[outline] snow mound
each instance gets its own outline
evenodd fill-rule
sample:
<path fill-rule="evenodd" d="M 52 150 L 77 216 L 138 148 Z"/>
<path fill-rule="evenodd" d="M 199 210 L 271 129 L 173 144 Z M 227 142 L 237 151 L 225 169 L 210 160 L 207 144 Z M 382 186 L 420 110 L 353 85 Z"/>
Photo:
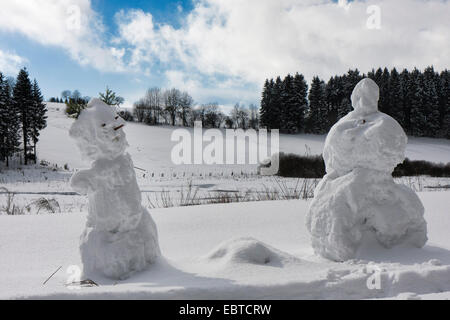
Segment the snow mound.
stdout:
<path fill-rule="evenodd" d="M 240 238 L 235 238 L 224 242 L 219 245 L 206 256 L 205 260 L 212 262 L 219 262 L 225 265 L 238 263 L 258 265 L 284 265 L 285 262 L 295 260 L 296 258 L 274 248 L 256 239 L 248 237 L 244 237 Z"/>

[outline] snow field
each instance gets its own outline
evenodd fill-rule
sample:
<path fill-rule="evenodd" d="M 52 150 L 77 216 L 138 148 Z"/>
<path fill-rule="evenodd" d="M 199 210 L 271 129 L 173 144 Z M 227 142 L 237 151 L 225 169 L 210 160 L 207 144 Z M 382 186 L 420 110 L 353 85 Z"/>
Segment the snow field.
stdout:
<path fill-rule="evenodd" d="M 450 244 L 448 238 L 450 219 L 447 192 L 431 192 L 418 194 L 425 206 L 425 217 L 429 225 L 429 242 L 424 248 L 398 247 L 388 250 L 373 247 L 364 249 L 365 254 L 344 263 L 335 263 L 313 255 L 309 235 L 303 223 L 309 203 L 303 200 L 262 202 L 151 210 L 159 231 L 161 248 L 164 258 L 144 272 L 137 274 L 131 279 L 117 282 L 105 279 L 94 279 L 101 287 L 95 288 L 68 289 L 65 284 L 70 275 L 65 272 L 70 265 L 80 265 L 80 258 L 78 249 L 80 233 L 85 223 L 86 214 L 0 216 L 0 255 L 9 259 L 0 259 L 0 298 L 67 298 L 184 299 L 325 299 L 410 298 L 409 292 L 414 292 L 418 298 L 436 294 L 443 296 L 450 291 Z M 367 280 L 379 269 L 381 290 L 371 290 L 367 289 Z M 60 266 L 63 268 L 43 286 L 43 281 Z"/>

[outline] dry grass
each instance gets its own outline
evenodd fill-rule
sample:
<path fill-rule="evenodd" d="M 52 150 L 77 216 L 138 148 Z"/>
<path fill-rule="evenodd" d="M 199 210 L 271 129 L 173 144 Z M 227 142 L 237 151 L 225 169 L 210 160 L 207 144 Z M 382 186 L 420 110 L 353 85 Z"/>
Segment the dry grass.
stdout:
<path fill-rule="evenodd" d="M 56 199 L 48 199 L 44 197 L 42 197 L 34 201 L 25 207 L 28 211 L 30 211 L 32 206 L 35 206 L 37 210 L 36 214 L 38 214 L 42 210 L 53 214 L 57 213 L 61 213 L 61 209 L 59 203 Z"/>
<path fill-rule="evenodd" d="M 210 204 L 220 204 L 245 202 L 286 200 L 309 199 L 314 196 L 314 192 L 319 180 L 315 179 L 298 179 L 294 188 L 289 187 L 284 180 L 273 177 L 272 186 L 262 185 L 262 189 L 258 190 L 230 191 L 210 191 L 206 193 L 200 194 L 198 187 L 193 187 L 192 182 L 188 183 L 187 187 L 183 188 L 179 191 L 181 197 L 176 197 L 173 192 L 163 190 L 155 195 L 153 199 L 149 196 L 147 196 L 148 203 L 150 208 L 166 208 L 173 207 L 192 206 Z"/>
<path fill-rule="evenodd" d="M 32 208 L 35 208 L 35 214 L 39 214 L 40 210 L 45 211 L 48 213 L 61 213 L 61 209 L 59 203 L 56 199 L 49 199 L 42 197 L 38 199 L 33 201 L 25 206 L 21 206 L 16 203 L 15 198 L 15 194 L 4 187 L 0 187 L 0 192 L 6 199 L 5 204 L 0 207 L 0 214 L 13 215 L 24 215 L 26 212 L 31 214 Z"/>
<path fill-rule="evenodd" d="M 0 187 L 0 192 L 4 193 L 6 197 L 6 201 L 5 205 L 1 206 L 0 209 L 0 213 L 2 212 L 7 215 L 23 215 L 24 213 L 24 208 L 14 203 L 15 194 L 11 192 L 6 188 L 4 187 Z"/>

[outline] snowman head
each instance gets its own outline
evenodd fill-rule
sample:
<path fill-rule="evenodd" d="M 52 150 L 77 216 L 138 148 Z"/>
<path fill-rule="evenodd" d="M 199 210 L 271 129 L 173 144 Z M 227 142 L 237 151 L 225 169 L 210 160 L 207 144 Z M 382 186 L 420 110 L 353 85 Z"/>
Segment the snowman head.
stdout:
<path fill-rule="evenodd" d="M 371 79 L 365 78 L 358 83 L 354 89 L 351 98 L 353 107 L 356 113 L 359 113 L 363 115 L 367 115 L 378 111 L 378 103 L 380 94 L 378 85 Z"/>
<path fill-rule="evenodd" d="M 122 129 L 125 124 L 125 122 L 117 113 L 114 107 L 108 105 L 98 98 L 92 98 L 88 104 L 86 109 L 83 110 L 78 118 L 73 124 L 69 132 L 70 136 L 75 139 L 83 157 L 90 160 L 109 159 L 114 159 L 119 155 L 123 154 L 128 145 L 124 133 Z"/>

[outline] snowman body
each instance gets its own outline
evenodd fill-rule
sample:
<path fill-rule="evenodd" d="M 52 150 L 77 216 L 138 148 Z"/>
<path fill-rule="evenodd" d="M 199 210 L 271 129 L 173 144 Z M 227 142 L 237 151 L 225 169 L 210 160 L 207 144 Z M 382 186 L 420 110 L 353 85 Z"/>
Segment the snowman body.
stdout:
<path fill-rule="evenodd" d="M 84 109 L 70 130 L 71 137 L 75 138 L 83 156 L 93 162 L 90 169 L 80 171 L 74 174 L 71 180 L 71 187 L 80 194 L 87 194 L 89 201 L 89 212 L 85 229 L 81 237 L 80 248 L 84 277 L 92 277 L 97 274 L 116 279 L 125 279 L 135 272 L 143 270 L 160 256 L 160 252 L 156 225 L 148 212 L 141 204 L 141 194 L 137 183 L 132 160 L 129 154 L 125 153 L 127 145 L 125 134 L 122 129 L 125 123 L 114 111 L 112 107 L 105 104 L 100 99 L 92 99 L 85 110 Z"/>
<path fill-rule="evenodd" d="M 352 97 L 353 111 L 339 121 L 330 131 L 326 140 L 323 155 L 325 161 L 327 173 L 316 189 L 307 217 L 307 227 L 311 234 L 313 247 L 315 252 L 331 260 L 342 261 L 355 258 L 362 243 L 369 239 L 388 249 L 403 242 L 420 248 L 427 242 L 427 227 L 423 217 L 424 209 L 419 198 L 412 190 L 403 185 L 396 184 L 392 177 L 392 172 L 398 164 L 404 160 L 407 138 L 401 126 L 391 117 L 378 111 L 379 88 L 371 79 L 364 79 L 355 87 Z"/>

